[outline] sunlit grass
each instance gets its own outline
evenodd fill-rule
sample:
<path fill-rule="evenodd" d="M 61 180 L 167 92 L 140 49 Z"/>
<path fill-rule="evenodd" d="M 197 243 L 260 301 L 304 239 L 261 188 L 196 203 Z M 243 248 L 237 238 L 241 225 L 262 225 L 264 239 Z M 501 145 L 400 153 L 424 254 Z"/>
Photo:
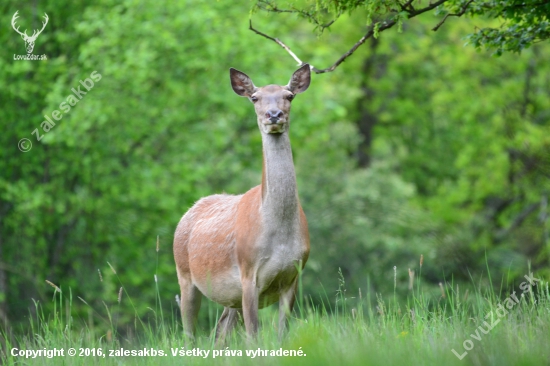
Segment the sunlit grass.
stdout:
<path fill-rule="evenodd" d="M 103 309 L 93 309 L 84 299 L 79 298 L 89 309 L 88 319 L 74 319 L 72 315 L 73 297 L 71 289 L 61 291 L 57 288 L 52 299 L 54 311 L 45 315 L 40 304 L 35 302 L 34 316 L 30 316 L 28 331 L 18 331 L 3 329 L 0 336 L 3 346 L 0 362 L 7 365 L 26 364 L 54 365 L 123 364 L 222 364 L 227 365 L 256 364 L 269 365 L 273 364 L 418 365 L 546 365 L 550 357 L 550 295 L 547 281 L 534 281 L 535 286 L 523 291 L 528 286 L 513 289 L 473 286 L 464 292 L 451 281 L 441 286 L 441 293 L 436 296 L 431 292 L 425 291 L 417 279 L 406 300 L 399 301 L 393 292 L 386 297 L 368 291 L 351 294 L 346 287 L 345 280 L 340 272 L 339 287 L 336 291 L 335 304 L 330 304 L 328 295 L 324 293 L 316 299 L 299 296 L 288 334 L 281 344 L 277 338 L 277 313 L 274 307 L 261 311 L 261 329 L 257 341 L 247 341 L 242 325 L 227 338 L 224 344 L 214 344 L 212 329 L 221 314 L 218 307 L 205 303 L 210 328 L 201 327 L 194 343 L 184 338 L 178 313 L 175 308 L 168 317 L 162 312 L 161 295 L 151 309 L 155 317 L 145 320 L 136 315 L 133 324 L 119 327 L 119 301 L 131 301 L 122 284 L 117 302 L 110 304 L 103 302 Z M 12 348 L 20 350 L 64 350 L 64 356 L 27 358 L 12 356 Z M 124 352 L 135 352 L 136 356 L 117 356 Z M 518 302 L 505 302 L 513 293 Z M 76 356 L 67 355 L 69 348 L 76 349 Z M 195 354 L 181 356 L 180 350 Z M 286 351 L 294 356 L 277 356 Z"/>

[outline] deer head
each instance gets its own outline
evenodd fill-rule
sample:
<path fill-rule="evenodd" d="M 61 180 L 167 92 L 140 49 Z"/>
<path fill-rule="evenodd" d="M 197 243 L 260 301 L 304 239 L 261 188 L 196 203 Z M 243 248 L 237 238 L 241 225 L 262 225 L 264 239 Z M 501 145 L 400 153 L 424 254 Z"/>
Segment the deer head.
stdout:
<path fill-rule="evenodd" d="M 233 90 L 239 95 L 246 97 L 254 104 L 259 127 L 261 132 L 271 134 L 275 134 L 282 133 L 288 130 L 291 101 L 294 99 L 295 95 L 306 91 L 310 83 L 310 66 L 305 64 L 295 72 L 286 86 L 273 85 L 269 85 L 262 87 L 256 87 L 248 76 L 242 72 L 232 68 L 230 70 L 230 77 Z"/>
<path fill-rule="evenodd" d="M 16 28 L 16 20 L 18 17 L 18 11 L 16 11 L 12 18 L 12 22 L 11 23 L 14 30 L 21 35 L 25 43 L 25 46 L 27 50 L 27 53 L 32 53 L 36 39 L 41 33 L 44 29 L 47 24 L 49 19 L 46 12 L 44 17 L 45 21 L 41 30 L 37 31 L 38 30 L 34 30 L 32 35 L 30 36 L 29 37 L 26 33 L 26 29 L 23 33 L 19 31 L 19 27 Z"/>

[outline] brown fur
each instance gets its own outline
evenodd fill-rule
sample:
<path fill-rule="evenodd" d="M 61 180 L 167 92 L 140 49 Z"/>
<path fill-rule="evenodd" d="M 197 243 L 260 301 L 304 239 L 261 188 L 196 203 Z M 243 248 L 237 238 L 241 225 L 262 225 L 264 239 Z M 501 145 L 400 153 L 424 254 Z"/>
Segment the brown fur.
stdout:
<path fill-rule="evenodd" d="M 240 95 L 249 97 L 255 104 L 259 127 L 262 134 L 264 156 L 263 160 L 262 183 L 240 196 L 224 195 L 214 195 L 200 199 L 181 219 L 176 229 L 174 240 L 174 253 L 181 292 L 181 307 L 184 329 L 189 336 L 193 335 L 202 294 L 226 307 L 218 323 L 217 336 L 223 336 L 234 326 L 240 312 L 244 318 L 247 334 L 254 335 L 257 331 L 258 323 L 257 310 L 279 300 L 279 335 L 284 330 L 288 313 L 292 310 L 299 271 L 297 266 L 304 266 L 309 254 L 309 236 L 306 217 L 299 202 L 288 134 L 290 103 L 291 97 L 306 90 L 309 85 L 309 66 L 306 65 L 294 73 L 290 83 L 286 86 L 269 85 L 263 88 L 256 88 L 246 74 L 231 69 L 232 88 Z"/>

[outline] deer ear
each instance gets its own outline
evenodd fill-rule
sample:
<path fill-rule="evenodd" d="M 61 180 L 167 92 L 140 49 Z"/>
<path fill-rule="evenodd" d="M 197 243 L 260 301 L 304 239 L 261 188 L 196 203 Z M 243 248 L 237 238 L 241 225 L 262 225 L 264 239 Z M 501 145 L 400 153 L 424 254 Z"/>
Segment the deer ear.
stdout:
<path fill-rule="evenodd" d="M 253 83 L 251 79 L 244 73 L 233 68 L 230 68 L 230 78 L 232 87 L 236 94 L 242 96 L 249 97 L 255 92 L 256 88 Z"/>
<path fill-rule="evenodd" d="M 311 77 L 310 68 L 310 64 L 305 64 L 294 72 L 287 86 L 292 93 L 296 94 L 301 93 L 307 90 L 310 84 Z"/>

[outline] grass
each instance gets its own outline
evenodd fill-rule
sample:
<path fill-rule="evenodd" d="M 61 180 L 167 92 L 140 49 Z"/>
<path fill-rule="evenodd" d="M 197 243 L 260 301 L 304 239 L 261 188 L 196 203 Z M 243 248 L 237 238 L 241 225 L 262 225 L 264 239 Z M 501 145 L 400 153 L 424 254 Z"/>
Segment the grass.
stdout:
<path fill-rule="evenodd" d="M 488 365 L 547 365 L 550 359 L 550 297 L 548 282 L 532 280 L 537 285 L 532 287 L 527 279 L 516 290 L 495 289 L 492 284 L 484 288 L 475 285 L 465 292 L 451 282 L 441 286 L 442 293 L 435 295 L 417 281 L 406 300 L 399 301 L 394 288 L 387 301 L 379 293 L 373 297 L 368 290 L 364 298 L 360 291 L 353 297 L 348 297 L 344 279 L 340 272 L 340 285 L 337 291 L 336 305 L 329 305 L 326 294 L 316 301 L 299 296 L 289 334 L 281 344 L 277 339 L 277 313 L 271 308 L 261 311 L 261 330 L 257 341 L 248 343 L 244 334 L 244 328 L 240 328 L 229 337 L 224 345 L 215 345 L 208 331 L 200 331 L 194 344 L 184 340 L 178 313 L 174 310 L 169 320 L 164 318 L 160 294 L 153 310 L 155 317 L 151 322 L 136 316 L 133 324 L 122 330 L 118 322 L 118 308 L 124 291 L 121 287 L 117 304 L 101 310 L 95 310 L 80 298 L 91 309 L 88 319 L 75 321 L 72 316 L 73 300 L 71 291 L 63 292 L 55 286 L 53 314 L 45 315 L 39 303 L 35 303 L 36 316 L 30 316 L 29 330 L 18 335 L 6 330 L 0 331 L 0 363 L 7 365 L 141 365 L 145 364 L 182 365 L 222 364 L 227 365 L 296 365 Z M 11 354 L 13 347 L 22 350 L 64 350 L 64 356 L 27 358 Z M 215 324 L 220 312 L 210 305 L 208 309 L 209 324 Z M 100 316 L 109 326 L 101 329 L 95 324 Z M 116 356 L 122 350 L 135 352 L 136 356 Z M 66 355 L 70 347 L 76 350 L 77 356 Z M 294 356 L 279 355 L 286 350 Z M 192 353 L 196 355 L 180 355 L 180 351 Z M 203 352 L 202 356 L 197 355 L 198 349 Z"/>

